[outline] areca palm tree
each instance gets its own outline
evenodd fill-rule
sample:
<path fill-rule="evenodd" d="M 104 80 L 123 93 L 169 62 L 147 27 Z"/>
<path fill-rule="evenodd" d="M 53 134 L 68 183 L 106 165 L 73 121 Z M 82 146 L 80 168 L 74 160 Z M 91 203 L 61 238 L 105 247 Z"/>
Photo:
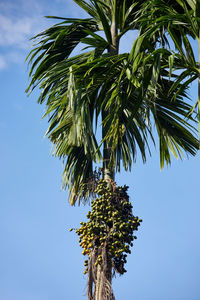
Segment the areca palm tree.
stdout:
<path fill-rule="evenodd" d="M 129 30 L 140 30 L 141 1 L 115 0 L 93 0 L 87 1 L 73 0 L 88 13 L 89 17 L 85 19 L 65 18 L 54 17 L 60 22 L 34 37 L 36 43 L 28 58 L 31 67 L 30 72 L 31 81 L 27 91 L 31 92 L 37 85 L 42 90 L 38 100 L 39 104 L 46 103 L 46 115 L 49 119 L 49 127 L 46 134 L 54 145 L 54 155 L 64 160 L 63 187 L 69 189 L 69 201 L 73 205 L 77 202 L 86 201 L 95 195 L 95 189 L 89 184 L 94 177 L 95 164 L 102 163 L 102 176 L 107 185 L 112 189 L 115 175 L 122 167 L 126 170 L 130 170 L 132 165 L 136 160 L 136 153 L 140 152 L 144 163 L 146 159 L 146 151 L 150 152 L 149 137 L 155 144 L 153 125 L 155 125 L 159 139 L 161 167 L 171 162 L 170 150 L 175 157 L 183 157 L 183 152 L 194 155 L 199 147 L 199 143 L 195 136 L 195 130 L 192 124 L 193 120 L 191 115 L 186 119 L 191 108 L 185 99 L 187 95 L 179 81 L 174 88 L 174 83 L 178 76 L 168 69 L 169 50 L 164 49 L 156 50 L 157 33 L 151 35 L 146 42 L 142 36 L 134 42 L 130 53 L 119 53 L 119 45 L 121 37 Z M 94 283 L 95 287 L 94 293 L 89 292 L 88 299 L 115 299 L 110 288 L 111 280 L 112 264 L 105 270 L 99 265 Z M 79 44 L 83 46 L 83 51 L 79 54 L 73 56 L 73 52 Z M 101 137 L 96 137 L 96 129 L 101 126 Z M 110 292 L 106 293 L 105 282 Z M 175 100 L 170 100 L 176 95 Z"/>

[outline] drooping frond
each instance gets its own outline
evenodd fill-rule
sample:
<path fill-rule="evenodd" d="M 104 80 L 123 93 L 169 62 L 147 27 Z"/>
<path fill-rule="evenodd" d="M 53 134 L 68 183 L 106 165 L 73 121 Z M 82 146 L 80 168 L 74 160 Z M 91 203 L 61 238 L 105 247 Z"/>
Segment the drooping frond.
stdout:
<path fill-rule="evenodd" d="M 39 34 L 33 38 L 36 42 L 34 49 L 30 53 L 27 58 L 28 62 L 32 65 L 30 70 L 29 75 L 32 79 L 29 86 L 27 90 L 31 92 L 33 88 L 41 83 L 45 79 L 47 79 L 48 71 L 52 71 L 52 67 L 58 67 L 58 64 L 63 62 L 67 60 L 74 49 L 80 43 L 82 38 L 84 38 L 88 35 L 88 31 L 92 33 L 98 30 L 98 25 L 94 20 L 90 19 L 71 19 L 67 18 L 63 21 L 53 26 Z M 44 99 L 44 95 L 40 100 L 41 103 Z M 74 62 L 69 62 L 68 66 Z M 65 73 L 67 70 L 67 65 L 66 67 Z"/>
<path fill-rule="evenodd" d="M 157 37 L 156 41 L 158 42 L 157 46 L 163 41 L 162 47 L 166 47 L 166 44 L 173 49 L 175 48 L 176 52 L 170 50 L 168 57 L 170 70 L 174 69 L 178 71 L 179 76 L 176 77 L 170 91 L 176 91 L 174 94 L 174 98 L 180 94 L 181 95 L 182 91 L 190 87 L 192 82 L 199 78 L 199 63 L 195 57 L 193 46 L 195 39 L 199 44 L 200 12 L 200 2 L 197 0 L 189 0 L 163 1 L 154 0 L 142 6 L 143 16 L 141 13 L 139 20 L 143 39 Z M 190 114 L 195 113 L 195 117 L 197 117 L 200 127 L 200 101 L 198 100 L 191 109 Z M 162 32 L 162 36 L 158 36 L 158 32 Z M 196 109 L 199 105 L 198 114 Z M 197 98 L 200 99 L 200 94 Z M 170 43 L 168 42 L 170 37 Z"/>
<path fill-rule="evenodd" d="M 87 199 L 90 193 L 86 192 L 85 184 L 93 172 L 92 168 L 93 162 L 99 161 L 101 156 L 93 130 L 94 107 L 89 103 L 83 106 L 84 99 L 87 98 L 85 87 L 77 86 L 77 83 L 72 72 L 72 66 L 91 60 L 95 57 L 102 54 L 107 45 L 104 39 L 100 37 L 96 44 L 96 49 L 80 54 L 69 59 L 69 56 L 75 47 L 88 36 L 91 36 L 90 40 L 94 39 L 94 32 L 98 27 L 96 23 L 90 19 L 83 20 L 71 19 L 66 19 L 61 23 L 38 35 L 35 39 L 39 39 L 38 45 L 34 50 L 29 57 L 29 62 L 32 66 L 30 72 L 32 79 L 28 89 L 31 91 L 37 84 L 43 90 L 38 100 L 39 103 L 46 102 L 47 108 L 45 116 L 49 116 L 49 127 L 46 133 L 55 146 L 54 151 L 54 155 L 66 160 L 63 178 L 63 186 L 70 188 L 70 201 L 73 205 L 76 200 Z M 85 40 L 88 44 L 89 41 Z"/>

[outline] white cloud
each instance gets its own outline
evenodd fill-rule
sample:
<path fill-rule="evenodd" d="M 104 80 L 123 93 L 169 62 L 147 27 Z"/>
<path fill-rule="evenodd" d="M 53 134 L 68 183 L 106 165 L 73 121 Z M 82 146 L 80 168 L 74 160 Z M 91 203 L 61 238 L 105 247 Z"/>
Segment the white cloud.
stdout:
<path fill-rule="evenodd" d="M 28 48 L 30 45 L 29 41 L 31 37 L 40 32 L 46 28 L 50 26 L 47 20 L 41 16 L 36 16 L 34 15 L 30 17 L 23 17 L 18 19 L 7 16 L 0 14 L 0 47 L 15 47 L 19 48 L 24 49 Z"/>
<path fill-rule="evenodd" d="M 30 19 L 26 18 L 15 21 L 6 16 L 0 15 L 0 46 L 4 47 L 7 46 L 16 46 L 22 48 L 24 48 L 24 44 L 27 37 L 28 36 L 29 36 L 31 32 L 32 22 Z"/>
<path fill-rule="evenodd" d="M 50 2 L 47 0 L 2 0 L 0 3 L 0 70 L 2 70 L 14 63 L 22 63 L 22 62 L 29 51 L 31 45 L 30 38 L 32 37 L 46 28 L 50 27 L 55 21 L 44 18 L 45 15 L 70 16 L 68 17 L 83 16 L 80 8 L 71 0 L 54 0 Z"/>
<path fill-rule="evenodd" d="M 6 60 L 4 56 L 0 55 L 0 71 L 6 68 L 7 65 Z"/>
<path fill-rule="evenodd" d="M 18 0 L 15 2 L 9 0 L 6 2 L 0 0 L 0 70 L 3 70 L 10 65 L 14 63 L 20 64 L 23 63 L 28 52 L 24 50 L 30 50 L 30 38 L 37 33 L 41 31 L 49 25 L 45 19 L 42 14 L 42 8 L 39 4 L 39 2 L 30 0 L 26 1 L 22 0 Z"/>
<path fill-rule="evenodd" d="M 7 68 L 10 66 L 8 65 L 19 64 L 23 64 L 26 56 L 24 52 L 20 51 L 9 51 L 4 54 L 5 55 L 0 55 L 0 71 L 2 71 Z"/>
<path fill-rule="evenodd" d="M 18 51 L 11 51 L 7 53 L 6 56 L 8 62 L 17 63 L 15 64 L 23 63 L 25 61 L 25 57 L 24 52 Z"/>
<path fill-rule="evenodd" d="M 0 2 L 0 48 L 11 47 L 16 47 L 20 49 L 27 48 L 29 45 L 28 40 L 34 35 L 49 26 L 49 21 L 44 18 L 46 8 L 48 8 L 46 0 L 4 0 Z"/>

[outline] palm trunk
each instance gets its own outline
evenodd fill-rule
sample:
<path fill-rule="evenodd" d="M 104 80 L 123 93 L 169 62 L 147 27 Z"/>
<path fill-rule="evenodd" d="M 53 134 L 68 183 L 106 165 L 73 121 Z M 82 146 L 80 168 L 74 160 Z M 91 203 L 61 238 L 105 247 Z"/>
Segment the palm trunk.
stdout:
<path fill-rule="evenodd" d="M 97 276 L 95 288 L 95 300 L 114 300 L 114 296 L 112 292 L 112 266 L 110 261 L 109 263 L 109 258 L 106 257 L 107 261 L 107 266 L 106 270 L 102 270 L 102 269 L 101 265 L 98 265 L 97 270 Z M 115 179 L 115 171 L 114 164 L 111 164 L 111 146 L 106 140 L 103 145 L 103 179 L 107 181 L 109 183 L 108 184 Z M 112 43 L 108 49 L 108 53 L 110 53 L 110 55 L 117 55 L 118 53 L 118 46 L 117 31 L 116 10 L 116 6 L 113 15 L 110 29 L 111 31 Z M 104 138 L 106 134 L 108 125 L 102 127 L 102 138 Z M 102 122 L 105 120 L 107 113 L 105 110 L 102 110 Z M 106 283 L 106 290 L 107 292 L 105 296 L 105 281 Z"/>
<path fill-rule="evenodd" d="M 108 142 L 104 142 L 103 155 L 103 178 L 108 181 L 113 180 L 114 180 L 115 176 L 114 167 L 110 165 L 111 150 L 111 146 Z M 109 48 L 107 52 L 111 55 L 117 55 L 118 53 L 118 40 L 117 11 L 116 1 L 114 1 L 115 3 L 113 8 L 114 10 L 112 18 L 111 26 L 110 27 L 112 43 Z M 107 130 L 108 129 L 104 126 L 103 125 L 102 134 L 102 138 L 104 138 L 106 134 Z M 102 112 L 102 120 L 103 122 L 106 117 L 106 112 L 104 109 Z"/>

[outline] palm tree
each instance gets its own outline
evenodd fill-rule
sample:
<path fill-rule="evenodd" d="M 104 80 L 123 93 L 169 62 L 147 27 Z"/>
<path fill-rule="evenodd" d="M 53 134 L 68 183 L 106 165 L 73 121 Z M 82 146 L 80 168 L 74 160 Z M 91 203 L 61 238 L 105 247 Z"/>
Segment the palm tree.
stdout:
<path fill-rule="evenodd" d="M 38 104 L 46 103 L 46 111 L 45 116 L 49 117 L 49 127 L 46 133 L 55 147 L 54 154 L 65 161 L 63 176 L 63 187 L 69 189 L 69 200 L 72 206 L 77 202 L 86 201 L 94 196 L 97 185 L 103 185 L 95 180 L 95 167 L 97 163 L 102 163 L 102 177 L 106 186 L 102 187 L 104 199 L 110 201 L 109 191 L 120 194 L 120 190 L 114 183 L 115 173 L 120 171 L 122 165 L 125 170 L 130 170 L 132 165 L 136 160 L 136 152 L 139 151 L 145 163 L 146 157 L 146 150 L 150 152 L 149 137 L 155 144 L 153 125 L 155 125 L 159 140 L 161 168 L 171 162 L 170 150 L 175 157 L 183 157 L 183 151 L 194 156 L 199 147 L 199 143 L 195 136 L 195 130 L 192 125 L 193 119 L 191 115 L 186 119 L 191 108 L 186 100 L 186 94 L 180 82 L 174 87 L 177 76 L 170 71 L 170 80 L 168 66 L 169 50 L 164 49 L 156 50 L 157 33 L 151 35 L 147 42 L 142 35 L 134 42 L 130 53 L 119 53 L 119 45 L 121 37 L 129 30 L 140 30 L 141 1 L 115 0 L 93 0 L 87 1 L 73 0 L 88 13 L 89 17 L 85 19 L 77 19 L 53 17 L 61 22 L 34 37 L 36 44 L 27 58 L 31 66 L 30 73 L 31 81 L 27 91 L 31 92 L 37 85 L 42 91 L 38 99 Z M 91 284 L 88 285 L 88 299 L 102 300 L 107 299 L 115 299 L 111 290 L 112 264 L 108 265 L 108 269 L 103 269 L 100 264 L 96 269 L 95 289 L 91 292 Z M 83 51 L 79 54 L 73 56 L 73 51 L 79 44 L 83 46 Z M 100 124 L 102 132 L 100 138 L 96 136 L 96 131 Z M 102 292 L 106 290 L 105 285 L 109 288 L 109 293 Z M 126 187 L 123 192 L 127 201 Z M 96 183 L 94 189 L 91 181 Z M 91 264 L 95 263 L 90 256 Z M 132 218 L 127 209 L 130 218 L 127 222 Z M 171 101 L 174 96 L 175 100 Z"/>

